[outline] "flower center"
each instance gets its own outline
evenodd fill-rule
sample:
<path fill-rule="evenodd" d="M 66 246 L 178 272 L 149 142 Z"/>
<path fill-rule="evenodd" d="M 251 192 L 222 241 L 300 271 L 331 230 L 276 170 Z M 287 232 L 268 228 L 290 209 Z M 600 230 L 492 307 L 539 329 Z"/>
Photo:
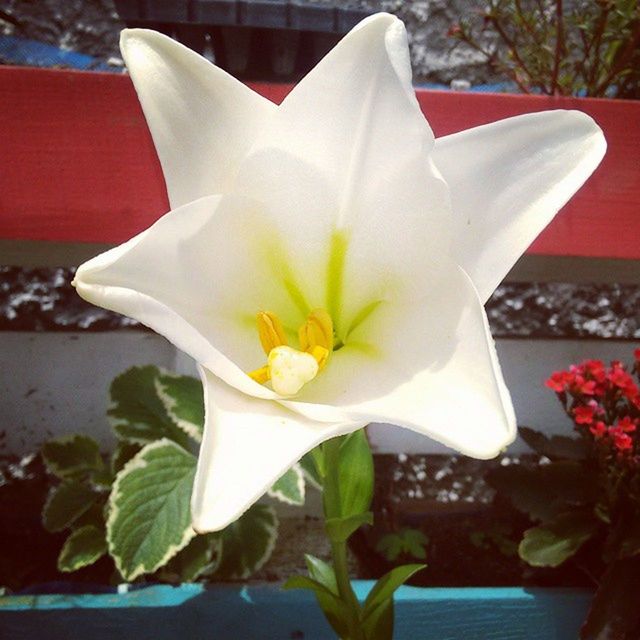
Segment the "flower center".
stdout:
<path fill-rule="evenodd" d="M 305 384 L 313 380 L 326 365 L 334 345 L 333 323 L 330 315 L 323 309 L 314 309 L 308 316 L 306 322 L 298 329 L 299 350 L 288 346 L 286 333 L 280 320 L 273 312 L 260 311 L 257 315 L 257 325 L 260 342 L 267 356 L 267 364 L 247 374 L 260 385 L 270 381 L 274 391 L 283 396 L 292 396 L 299 392 Z"/>

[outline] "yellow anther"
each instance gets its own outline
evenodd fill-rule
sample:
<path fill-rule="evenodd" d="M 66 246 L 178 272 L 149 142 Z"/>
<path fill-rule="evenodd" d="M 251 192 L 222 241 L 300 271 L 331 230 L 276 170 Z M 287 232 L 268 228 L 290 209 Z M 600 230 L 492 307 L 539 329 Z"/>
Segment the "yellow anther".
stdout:
<path fill-rule="evenodd" d="M 282 323 L 274 313 L 261 311 L 257 315 L 257 325 L 261 344 L 268 357 L 266 365 L 246 374 L 261 385 L 270 382 L 274 391 L 280 395 L 286 397 L 295 395 L 325 367 L 333 349 L 333 323 L 329 314 L 322 309 L 315 309 L 309 315 L 306 321 L 299 330 L 300 350 L 289 347 Z"/>
<path fill-rule="evenodd" d="M 318 365 L 319 370 L 322 370 L 326 363 L 328 359 L 330 351 L 322 346 L 317 345 L 312 348 L 309 352 L 315 359 Z"/>
<path fill-rule="evenodd" d="M 311 311 L 306 321 L 300 328 L 298 334 L 299 334 L 300 348 L 304 351 L 311 352 L 313 348 L 319 345 L 329 352 L 333 350 L 333 323 L 330 315 L 323 309 L 319 308 Z"/>
<path fill-rule="evenodd" d="M 270 380 L 271 377 L 269 364 L 264 366 L 251 372 L 250 371 L 247 375 L 254 380 L 260 384 L 263 384 Z"/>
<path fill-rule="evenodd" d="M 275 347 L 287 345 L 287 338 L 282 324 L 276 315 L 270 312 L 262 311 L 257 314 L 257 322 L 259 337 L 262 347 L 267 356 Z"/>

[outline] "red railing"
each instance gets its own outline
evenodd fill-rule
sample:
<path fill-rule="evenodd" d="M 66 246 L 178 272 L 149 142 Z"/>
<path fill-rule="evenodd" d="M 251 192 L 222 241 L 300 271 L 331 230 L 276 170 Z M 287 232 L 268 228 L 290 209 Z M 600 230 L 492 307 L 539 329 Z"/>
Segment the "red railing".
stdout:
<path fill-rule="evenodd" d="M 0 67 L 0 238 L 76 242 L 119 243 L 143 229 L 168 209 L 163 179 L 155 151 L 131 82 L 126 76 L 84 72 Z M 603 129 L 609 146 L 605 160 L 585 186 L 529 249 L 532 254 L 640 259 L 640 102 L 417 90 L 419 101 L 437 136 L 518 114 L 556 108 L 576 108 L 591 114 Z M 283 85 L 257 84 L 253 88 L 278 103 L 291 88 Z"/>

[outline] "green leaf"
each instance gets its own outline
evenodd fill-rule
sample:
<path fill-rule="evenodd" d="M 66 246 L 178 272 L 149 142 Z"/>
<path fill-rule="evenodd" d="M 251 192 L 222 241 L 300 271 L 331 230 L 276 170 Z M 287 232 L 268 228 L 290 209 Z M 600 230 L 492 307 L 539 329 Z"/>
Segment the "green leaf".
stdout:
<path fill-rule="evenodd" d="M 134 444 L 144 445 L 165 438 L 186 446 L 188 442 L 186 435 L 172 420 L 158 395 L 157 382 L 161 375 L 159 369 L 153 365 L 143 367 L 133 367 L 114 379 L 110 388 L 110 393 L 112 405 L 107 413 L 111 417 L 113 428 L 118 438 Z"/>
<path fill-rule="evenodd" d="M 375 549 L 380 553 L 388 560 L 392 562 L 396 560 L 404 551 L 404 547 L 403 542 L 398 534 L 391 533 L 383 536 L 380 539 L 377 543 Z"/>
<path fill-rule="evenodd" d="M 306 576 L 294 575 L 287 579 L 282 586 L 283 590 L 302 589 L 312 590 L 313 592 L 319 591 L 331 596 L 338 597 L 334 593 L 329 590 L 326 586 L 315 580 Z"/>
<path fill-rule="evenodd" d="M 90 509 L 97 499 L 98 495 L 86 484 L 76 481 L 69 480 L 62 483 L 52 490 L 43 508 L 43 525 L 45 529 L 51 532 L 61 531 L 69 527 L 81 516 Z"/>
<path fill-rule="evenodd" d="M 205 574 L 213 573 L 216 569 L 220 560 L 222 545 L 221 536 L 217 534 L 198 535 L 190 541 L 188 545 L 169 561 L 165 568 L 166 573 L 178 575 L 180 582 L 193 582 Z"/>
<path fill-rule="evenodd" d="M 364 621 L 362 625 L 367 640 L 393 640 L 394 615 L 394 606 L 393 597 L 389 597 L 373 610 Z"/>
<path fill-rule="evenodd" d="M 275 546 L 278 529 L 278 520 L 274 509 L 270 506 L 255 504 L 237 520 L 224 529 L 221 533 L 222 543 L 222 550 L 220 563 L 216 572 L 216 576 L 235 579 L 245 579 L 258 570 L 268 561 Z"/>
<path fill-rule="evenodd" d="M 325 520 L 325 528 L 328 536 L 331 541 L 342 542 L 346 541 L 358 528 L 364 524 L 373 524 L 373 514 L 369 512 L 351 515 L 347 517 L 335 518 L 330 518 Z"/>
<path fill-rule="evenodd" d="M 543 525 L 526 530 L 524 536 L 519 546 L 519 556 L 532 566 L 543 567 L 556 567 L 575 554 L 583 544 L 593 536 L 597 529 L 597 521 L 591 513 L 579 512 L 571 512 L 557 515 L 553 520 Z"/>
<path fill-rule="evenodd" d="M 72 526 L 73 530 L 89 525 L 91 525 L 99 529 L 105 530 L 105 510 L 107 495 L 100 495 L 96 501 L 89 509 L 76 519 L 74 521 Z"/>
<path fill-rule="evenodd" d="M 426 558 L 426 551 L 425 547 L 428 545 L 429 541 L 428 537 L 418 530 L 414 529 L 405 529 L 401 532 L 403 538 L 405 550 L 410 555 L 422 560 Z"/>
<path fill-rule="evenodd" d="M 140 451 L 141 447 L 140 445 L 121 440 L 119 440 L 116 445 L 111 458 L 111 465 L 112 473 L 117 474 L 125 465 L 133 457 Z"/>
<path fill-rule="evenodd" d="M 318 470 L 317 456 L 322 454 L 321 447 L 316 447 L 315 449 L 303 456 L 299 462 L 299 465 L 303 472 L 306 482 L 318 490 L 322 490 L 323 482 L 322 477 Z"/>
<path fill-rule="evenodd" d="M 340 497 L 341 516 L 346 517 L 366 512 L 370 509 L 374 486 L 374 476 L 373 459 L 364 428 L 349 434 L 342 443 L 340 447 L 338 482 Z"/>
<path fill-rule="evenodd" d="M 486 477 L 488 483 L 499 493 L 509 498 L 514 507 L 530 516 L 534 520 L 542 520 L 552 517 L 555 510 L 554 503 L 554 487 L 547 486 L 541 479 L 540 468 L 529 468 L 519 465 L 513 465 L 505 467 L 501 467 L 489 472 Z"/>
<path fill-rule="evenodd" d="M 204 407 L 204 395 L 201 381 L 191 376 L 177 376 L 165 374 L 158 377 L 157 388 L 158 394 L 168 415 L 186 434 L 197 442 L 201 442 L 205 416 Z"/>
<path fill-rule="evenodd" d="M 104 468 L 97 442 L 90 437 L 78 434 L 73 434 L 48 441 L 42 447 L 41 453 L 44 462 L 49 472 L 64 480 L 79 477 Z"/>
<path fill-rule="evenodd" d="M 309 554 L 305 554 L 305 560 L 311 578 L 315 580 L 323 585 L 336 595 L 338 595 L 337 581 L 333 567 L 329 564 L 320 559 Z"/>
<path fill-rule="evenodd" d="M 518 465 L 497 468 L 487 474 L 486 478 L 489 484 L 502 494 L 509 498 L 515 507 L 535 520 L 548 520 L 556 514 L 567 510 L 567 506 L 585 505 L 595 500 L 597 493 L 596 479 L 594 475 L 587 473 L 584 465 L 576 462 L 562 461 L 530 468 Z"/>
<path fill-rule="evenodd" d="M 579 461 L 586 459 L 587 455 L 587 447 L 584 439 L 576 439 L 565 436 L 556 435 L 549 437 L 542 433 L 527 427 L 519 427 L 519 434 L 528 445 L 536 452 L 547 457 L 552 460 L 563 459 Z"/>
<path fill-rule="evenodd" d="M 143 573 L 152 573 L 165 564 L 190 542 L 196 533 L 191 527 L 190 499 L 196 464 L 195 457 L 175 443 L 167 439 L 162 439 L 144 447 L 118 474 L 110 498 L 110 509 L 107 524 L 107 538 L 110 552 L 118 569 L 124 578 L 131 581 Z"/>
<path fill-rule="evenodd" d="M 313 591 L 319 604 L 327 619 L 339 638 L 350 638 L 348 622 L 349 614 L 347 607 L 337 595 L 320 582 L 311 578 L 304 576 L 292 576 L 283 584 L 283 589 L 287 590 L 292 589 L 307 589 Z"/>
<path fill-rule="evenodd" d="M 281 501 L 287 504 L 299 506 L 303 505 L 305 501 L 305 483 L 302 470 L 297 463 L 284 473 L 274 484 L 268 491 L 268 495 Z"/>
<path fill-rule="evenodd" d="M 402 554 L 409 555 L 421 560 L 426 558 L 426 552 L 425 547 L 429 541 L 427 537 L 420 531 L 415 529 L 405 529 L 397 533 L 390 533 L 382 536 L 376 545 L 376 550 L 381 553 L 390 561 L 394 561 Z"/>
<path fill-rule="evenodd" d="M 397 567 L 393 569 L 379 579 L 374 586 L 365 601 L 362 612 L 363 622 L 380 606 L 393 596 L 394 592 L 412 576 L 427 566 L 423 564 L 411 564 Z"/>
<path fill-rule="evenodd" d="M 100 558 L 107 553 L 107 547 L 104 530 L 91 525 L 87 525 L 73 531 L 66 540 L 59 555 L 57 565 L 60 572 L 72 572 L 95 563 Z"/>
<path fill-rule="evenodd" d="M 612 564 L 604 574 L 581 632 L 581 640 L 636 640 L 640 635 L 640 607 L 638 607 L 638 577 L 640 573 L 640 557 L 635 557 L 630 559 L 620 560 Z"/>
<path fill-rule="evenodd" d="M 91 483 L 97 490 L 108 491 L 111 487 L 114 480 L 114 475 L 111 470 L 109 466 L 104 466 L 103 468 L 91 474 L 90 479 Z"/>

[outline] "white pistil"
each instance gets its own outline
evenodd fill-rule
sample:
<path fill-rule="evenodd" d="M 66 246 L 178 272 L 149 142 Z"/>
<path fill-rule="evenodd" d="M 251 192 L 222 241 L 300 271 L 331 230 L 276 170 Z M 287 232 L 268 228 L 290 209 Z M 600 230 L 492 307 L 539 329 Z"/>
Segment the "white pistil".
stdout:
<path fill-rule="evenodd" d="M 273 390 L 281 396 L 292 396 L 299 392 L 304 385 L 315 378 L 319 370 L 319 365 L 313 355 L 284 345 L 273 348 L 270 352 L 268 358 L 268 364 Z"/>

